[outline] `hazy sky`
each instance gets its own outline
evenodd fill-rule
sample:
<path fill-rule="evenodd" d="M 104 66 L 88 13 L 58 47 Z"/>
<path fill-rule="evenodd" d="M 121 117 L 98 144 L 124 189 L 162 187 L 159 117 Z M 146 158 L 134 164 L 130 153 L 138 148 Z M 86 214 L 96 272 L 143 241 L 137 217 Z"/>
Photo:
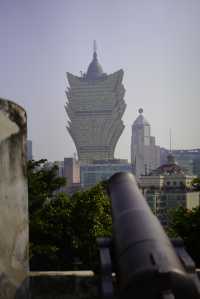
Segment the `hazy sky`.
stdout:
<path fill-rule="evenodd" d="M 115 156 L 130 159 L 131 126 L 138 114 L 137 109 L 143 107 L 145 116 L 151 125 L 152 135 L 156 136 L 157 144 L 164 147 L 169 147 L 169 129 L 172 128 L 172 136 L 173 148 L 195 148 L 200 147 L 200 17 L 200 0 L 194 0 L 72 0 L 0 0 L 0 96 L 17 102 L 27 110 L 29 139 L 33 140 L 33 149 L 35 158 L 47 158 L 51 160 L 61 160 L 65 157 L 72 156 L 75 151 L 75 147 L 71 138 L 66 130 L 67 118 L 64 107 L 66 101 L 65 90 L 67 86 L 66 71 L 70 72 L 76 75 L 80 75 L 80 70 L 86 71 L 92 57 L 92 48 L 93 40 L 97 39 L 99 60 L 104 70 L 108 74 L 123 68 L 124 72 L 125 99 L 127 106 L 123 119 L 126 127 L 117 145 Z"/>

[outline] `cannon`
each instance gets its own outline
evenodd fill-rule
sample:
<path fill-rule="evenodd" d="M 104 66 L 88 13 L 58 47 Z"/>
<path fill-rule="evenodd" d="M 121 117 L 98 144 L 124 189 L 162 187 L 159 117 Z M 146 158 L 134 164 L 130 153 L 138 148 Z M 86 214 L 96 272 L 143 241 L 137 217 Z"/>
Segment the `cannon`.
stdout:
<path fill-rule="evenodd" d="M 104 298 L 116 298 L 130 299 L 128 298 L 145 299 L 195 299 L 200 298 L 200 285 L 198 277 L 195 270 L 195 264 L 184 248 L 182 240 L 170 240 L 167 236 L 158 219 L 152 212 L 141 192 L 138 187 L 134 177 L 131 173 L 117 173 L 108 180 L 108 193 L 111 199 L 113 230 L 113 235 L 111 239 L 105 238 L 100 238 L 98 242 L 100 249 L 100 255 L 102 267 L 102 292 Z M 116 273 L 117 295 L 115 294 L 113 284 L 113 271 Z"/>

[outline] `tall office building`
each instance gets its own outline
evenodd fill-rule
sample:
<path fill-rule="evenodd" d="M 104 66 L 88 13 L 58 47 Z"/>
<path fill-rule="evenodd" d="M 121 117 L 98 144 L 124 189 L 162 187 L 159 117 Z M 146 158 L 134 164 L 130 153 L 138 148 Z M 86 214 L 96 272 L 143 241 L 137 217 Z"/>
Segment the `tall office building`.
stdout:
<path fill-rule="evenodd" d="M 155 137 L 151 136 L 151 128 L 149 122 L 144 118 L 143 113 L 143 109 L 139 108 L 139 115 L 132 125 L 132 129 L 131 152 L 131 163 L 134 164 L 135 168 L 135 173 L 138 178 L 140 175 L 147 174 L 151 171 L 156 168 L 160 165 L 160 147 L 155 145 Z"/>
<path fill-rule="evenodd" d="M 69 118 L 69 120 L 67 128 L 75 144 L 78 154 L 78 158 L 81 163 L 90 163 L 95 160 L 106 160 L 113 159 L 116 145 L 121 134 L 124 128 L 124 125 L 121 119 L 126 107 L 124 99 L 125 90 L 122 83 L 123 75 L 123 69 L 109 75 L 105 74 L 98 60 L 96 49 L 94 46 L 93 58 L 86 72 L 79 77 L 69 73 L 67 75 L 69 87 L 66 93 L 68 101 L 65 108 Z"/>

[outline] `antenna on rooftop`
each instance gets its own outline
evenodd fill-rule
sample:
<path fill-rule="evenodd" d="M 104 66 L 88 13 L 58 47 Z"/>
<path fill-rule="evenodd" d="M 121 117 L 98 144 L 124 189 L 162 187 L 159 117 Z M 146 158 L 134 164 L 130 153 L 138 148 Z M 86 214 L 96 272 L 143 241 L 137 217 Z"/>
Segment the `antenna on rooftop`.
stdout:
<path fill-rule="evenodd" d="M 171 127 L 169 131 L 170 141 L 170 153 L 172 153 L 172 132 Z"/>

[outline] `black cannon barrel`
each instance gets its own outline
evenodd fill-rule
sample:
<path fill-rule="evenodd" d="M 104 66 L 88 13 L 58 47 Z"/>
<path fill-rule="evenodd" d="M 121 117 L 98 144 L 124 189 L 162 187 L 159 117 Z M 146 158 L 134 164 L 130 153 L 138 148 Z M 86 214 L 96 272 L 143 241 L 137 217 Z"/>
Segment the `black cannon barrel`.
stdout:
<path fill-rule="evenodd" d="M 156 216 L 155 217 L 138 187 L 134 177 L 131 173 L 118 173 L 110 178 L 108 186 L 108 191 L 112 201 L 113 233 L 114 250 L 118 281 L 123 298 L 149 299 L 162 298 L 174 298 L 167 295 L 171 292 L 175 298 L 185 299 L 184 298 L 190 299 L 200 298 L 198 288 L 189 274 L 185 270 L 172 245 Z"/>

